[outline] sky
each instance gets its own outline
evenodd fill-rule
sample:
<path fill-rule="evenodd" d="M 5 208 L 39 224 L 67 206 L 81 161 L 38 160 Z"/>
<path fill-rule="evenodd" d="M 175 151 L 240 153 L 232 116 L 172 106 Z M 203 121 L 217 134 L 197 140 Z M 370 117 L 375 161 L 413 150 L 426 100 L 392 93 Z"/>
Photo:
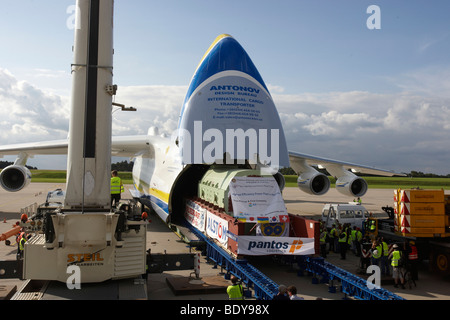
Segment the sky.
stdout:
<path fill-rule="evenodd" d="M 152 125 L 169 134 L 176 129 L 181 108 L 189 83 L 200 60 L 215 38 L 223 33 L 231 34 L 247 51 L 269 88 L 283 124 L 289 150 L 401 172 L 419 171 L 440 174 L 450 174 L 450 37 L 450 2 L 445 0 L 395 0 L 333 0 L 229 0 L 225 1 L 205 0 L 115 0 L 114 35 L 114 83 L 119 86 L 115 102 L 136 107 L 138 112 L 113 112 L 113 135 L 145 134 Z M 69 123 L 71 84 L 70 66 L 72 62 L 74 0 L 0 0 L 0 145 L 7 144 L 62 139 L 67 137 Z M 42 169 L 65 169 L 66 157 L 31 158 L 27 163 Z"/>

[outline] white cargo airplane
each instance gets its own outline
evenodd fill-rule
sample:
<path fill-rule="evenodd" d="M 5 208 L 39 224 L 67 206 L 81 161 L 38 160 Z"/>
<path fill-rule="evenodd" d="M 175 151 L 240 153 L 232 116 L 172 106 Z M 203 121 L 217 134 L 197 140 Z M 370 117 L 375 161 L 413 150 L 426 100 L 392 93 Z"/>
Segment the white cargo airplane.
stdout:
<path fill-rule="evenodd" d="M 288 151 L 283 130 L 279 116 L 269 91 L 256 68 L 245 51 L 231 35 L 222 34 L 214 41 L 202 59 L 193 77 L 182 108 L 177 132 L 170 138 L 154 135 L 147 135 L 112 137 L 112 155 L 134 159 L 133 176 L 135 188 L 132 192 L 133 196 L 152 208 L 164 221 L 169 222 L 172 213 L 183 215 L 183 197 L 196 195 L 198 182 L 213 163 L 220 166 L 256 168 L 272 172 L 280 187 L 284 188 L 284 178 L 276 172 L 282 167 L 291 167 L 299 174 L 298 187 L 303 191 L 313 195 L 323 195 L 330 189 L 330 182 L 327 176 L 316 170 L 313 166 L 324 168 L 333 176 L 337 178 L 336 187 L 339 192 L 350 197 L 361 197 L 367 192 L 367 181 L 351 172 L 356 172 L 386 176 L 396 175 L 394 172 Z M 25 166 L 28 158 L 37 155 L 53 155 L 68 154 L 68 140 L 35 143 L 31 143 L 0 146 L 0 156 L 18 155 L 14 165 L 5 168 L 0 175 L 1 186 L 8 191 L 17 192 L 26 187 L 31 179 L 31 173 Z"/>

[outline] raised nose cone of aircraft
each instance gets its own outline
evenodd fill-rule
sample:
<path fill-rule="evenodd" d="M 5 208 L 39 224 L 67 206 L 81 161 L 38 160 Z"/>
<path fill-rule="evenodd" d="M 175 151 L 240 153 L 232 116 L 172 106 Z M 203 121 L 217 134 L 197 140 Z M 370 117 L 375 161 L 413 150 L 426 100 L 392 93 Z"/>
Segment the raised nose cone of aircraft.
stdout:
<path fill-rule="evenodd" d="M 186 98 L 188 99 L 194 90 L 203 82 L 210 77 L 217 73 L 229 70 L 233 70 L 242 72 L 254 78 L 262 86 L 268 91 L 266 86 L 260 74 L 250 58 L 242 46 L 231 36 L 227 34 L 224 34 L 217 37 L 205 54 L 199 64 L 191 82 L 189 90 Z"/>
<path fill-rule="evenodd" d="M 228 158 L 232 160 L 245 161 L 252 163 L 266 163 L 272 167 L 289 166 L 289 162 L 284 133 L 279 116 L 270 94 L 260 74 L 248 55 L 240 44 L 231 35 L 223 34 L 214 41 L 201 60 L 191 81 L 180 116 L 178 139 L 182 154 L 184 164 L 203 164 L 220 163 L 224 158 L 224 153 L 228 153 Z"/>

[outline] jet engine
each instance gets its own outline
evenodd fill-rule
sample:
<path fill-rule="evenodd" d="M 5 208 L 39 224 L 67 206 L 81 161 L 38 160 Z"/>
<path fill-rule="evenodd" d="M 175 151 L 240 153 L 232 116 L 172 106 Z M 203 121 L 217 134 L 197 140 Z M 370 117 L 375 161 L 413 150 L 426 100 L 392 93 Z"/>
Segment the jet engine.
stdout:
<path fill-rule="evenodd" d="M 315 170 L 311 169 L 309 170 L 311 171 L 303 173 L 298 177 L 297 182 L 299 189 L 309 194 L 316 195 L 322 195 L 328 192 L 330 186 L 330 182 L 327 176 Z"/>
<path fill-rule="evenodd" d="M 27 167 L 16 165 L 5 167 L 0 174 L 0 183 L 2 188 L 10 192 L 16 192 L 21 190 L 27 186 L 31 181 L 31 173 Z"/>
<path fill-rule="evenodd" d="M 362 178 L 350 173 L 343 176 L 338 178 L 336 182 L 336 188 L 338 192 L 345 195 L 353 197 L 361 197 L 367 192 L 368 186 L 366 181 Z"/>
<path fill-rule="evenodd" d="M 277 172 L 277 173 L 273 175 L 280 189 L 280 191 L 284 191 L 283 190 L 285 187 L 285 179 L 283 175 L 279 172 Z"/>

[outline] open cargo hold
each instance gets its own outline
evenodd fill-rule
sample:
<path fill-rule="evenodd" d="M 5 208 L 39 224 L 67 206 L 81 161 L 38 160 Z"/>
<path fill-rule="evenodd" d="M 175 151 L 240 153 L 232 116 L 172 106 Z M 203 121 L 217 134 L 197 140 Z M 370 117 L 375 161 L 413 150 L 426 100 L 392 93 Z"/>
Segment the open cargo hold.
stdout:
<path fill-rule="evenodd" d="M 203 176 L 198 185 L 198 196 L 186 198 L 185 219 L 194 227 L 204 233 L 231 254 L 235 256 L 256 255 L 304 255 L 315 254 L 319 252 L 319 222 L 312 220 L 306 219 L 287 213 L 279 185 L 272 175 L 264 175 L 260 171 L 246 169 L 212 168 Z"/>

